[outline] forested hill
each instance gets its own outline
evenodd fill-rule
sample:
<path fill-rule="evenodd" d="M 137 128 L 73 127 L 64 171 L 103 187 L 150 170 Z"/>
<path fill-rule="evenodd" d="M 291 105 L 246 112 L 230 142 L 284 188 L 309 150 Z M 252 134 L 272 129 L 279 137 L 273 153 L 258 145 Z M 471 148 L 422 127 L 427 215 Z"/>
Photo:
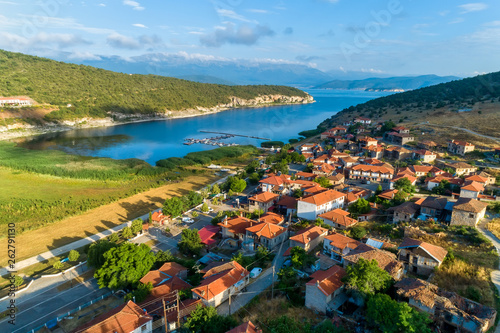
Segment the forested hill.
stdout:
<path fill-rule="evenodd" d="M 90 117 L 105 117 L 110 112 L 129 114 L 149 114 L 171 110 L 181 110 L 196 107 L 211 107 L 229 102 L 231 95 L 243 99 L 251 99 L 261 95 L 277 95 L 307 97 L 306 93 L 293 87 L 260 85 L 250 86 L 232 86 L 200 83 L 179 79 L 150 75 L 132 75 L 114 72 L 83 65 L 65 63 L 43 58 L 0 50 L 0 96 L 28 96 L 38 103 L 56 106 L 58 110 L 49 113 L 51 120 Z"/>
<path fill-rule="evenodd" d="M 477 102 L 496 102 L 500 101 L 500 72 L 492 73 L 436 85 L 406 92 L 391 95 L 371 100 L 365 103 L 350 107 L 345 109 L 323 122 L 320 127 L 325 128 L 332 124 L 355 117 L 362 116 L 368 117 L 376 120 L 385 120 L 393 115 L 395 120 L 400 119 L 409 120 L 418 118 L 424 120 L 424 116 L 437 112 L 450 111 L 454 112 L 462 108 L 466 108 L 474 106 Z"/>

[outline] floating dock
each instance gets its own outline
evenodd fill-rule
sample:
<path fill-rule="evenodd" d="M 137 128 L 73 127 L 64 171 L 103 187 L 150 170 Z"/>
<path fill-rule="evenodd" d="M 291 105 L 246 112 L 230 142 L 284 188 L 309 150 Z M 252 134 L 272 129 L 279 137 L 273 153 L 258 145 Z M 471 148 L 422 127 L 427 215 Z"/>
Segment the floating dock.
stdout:
<path fill-rule="evenodd" d="M 251 138 L 261 140 L 270 141 L 271 139 L 254 136 L 235 134 L 230 133 L 218 132 L 210 131 L 200 130 L 200 132 L 205 133 L 219 134 L 227 136 L 235 136 Z"/>

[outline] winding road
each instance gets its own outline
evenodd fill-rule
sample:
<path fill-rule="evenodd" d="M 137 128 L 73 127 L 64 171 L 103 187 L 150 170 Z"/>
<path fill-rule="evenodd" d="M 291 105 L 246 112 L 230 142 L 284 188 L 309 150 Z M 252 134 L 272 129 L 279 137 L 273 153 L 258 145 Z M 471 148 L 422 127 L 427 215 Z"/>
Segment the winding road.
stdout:
<path fill-rule="evenodd" d="M 440 127 L 452 128 L 458 130 L 464 131 L 474 135 L 486 138 L 500 143 L 500 139 L 495 137 L 489 136 L 475 132 L 471 130 L 464 128 L 452 126 L 442 125 L 434 124 L 426 122 L 424 122 L 417 125 L 424 125 Z"/>

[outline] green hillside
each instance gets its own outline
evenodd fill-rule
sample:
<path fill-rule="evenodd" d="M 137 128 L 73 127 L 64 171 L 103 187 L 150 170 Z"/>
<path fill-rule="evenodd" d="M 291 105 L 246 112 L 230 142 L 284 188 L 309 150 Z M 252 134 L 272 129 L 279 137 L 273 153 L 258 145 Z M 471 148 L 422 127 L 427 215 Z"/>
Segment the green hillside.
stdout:
<path fill-rule="evenodd" d="M 418 121 L 423 121 L 427 116 L 431 116 L 445 112 L 451 116 L 458 114 L 457 111 L 463 108 L 470 108 L 487 103 L 490 104 L 500 101 L 500 72 L 492 73 L 436 85 L 406 92 L 391 95 L 371 100 L 365 103 L 350 107 L 345 109 L 328 119 L 318 126 L 320 128 L 325 128 L 340 121 L 351 119 L 358 116 L 363 116 L 371 118 L 378 122 L 392 117 L 394 121 L 400 122 L 413 120 Z M 449 118 L 451 123 L 453 118 Z"/>
<path fill-rule="evenodd" d="M 45 116 L 46 120 L 57 120 L 79 118 L 87 116 L 98 117 L 105 117 L 108 112 L 149 114 L 171 110 L 181 110 L 198 106 L 210 107 L 229 102 L 229 97 L 234 96 L 247 99 L 269 94 L 280 94 L 288 96 L 307 96 L 304 92 L 293 87 L 260 85 L 252 86 L 230 86 L 215 84 L 207 84 L 172 78 L 152 75 L 132 75 L 113 72 L 88 66 L 65 63 L 43 58 L 0 50 L 0 96 L 29 96 L 39 103 L 53 105 L 59 108 Z M 73 106 L 67 108 L 68 103 Z"/>

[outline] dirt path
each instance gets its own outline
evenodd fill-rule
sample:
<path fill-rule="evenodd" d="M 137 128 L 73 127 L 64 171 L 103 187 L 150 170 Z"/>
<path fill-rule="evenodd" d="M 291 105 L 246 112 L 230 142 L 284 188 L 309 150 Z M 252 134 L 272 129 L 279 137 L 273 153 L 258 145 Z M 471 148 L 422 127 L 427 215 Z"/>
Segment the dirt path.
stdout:
<path fill-rule="evenodd" d="M 133 219 L 161 206 L 167 197 L 186 194 L 190 190 L 196 190 L 220 178 L 212 175 L 197 175 L 188 177 L 184 181 L 167 185 L 146 191 L 110 204 L 93 209 L 78 216 L 74 216 L 33 231 L 26 232 L 16 237 L 16 262 L 62 246 L 111 228 Z M 7 265 L 7 257 L 1 256 L 0 267 Z M 0 247 L 7 249 L 7 239 L 0 240 Z"/>
<path fill-rule="evenodd" d="M 464 131 L 471 134 L 481 137 L 496 141 L 496 142 L 500 142 L 500 139 L 495 137 L 489 136 L 475 132 L 471 130 L 464 128 L 452 126 L 441 125 L 424 122 L 417 125 L 424 125 L 440 127 L 452 128 L 453 129 Z"/>

